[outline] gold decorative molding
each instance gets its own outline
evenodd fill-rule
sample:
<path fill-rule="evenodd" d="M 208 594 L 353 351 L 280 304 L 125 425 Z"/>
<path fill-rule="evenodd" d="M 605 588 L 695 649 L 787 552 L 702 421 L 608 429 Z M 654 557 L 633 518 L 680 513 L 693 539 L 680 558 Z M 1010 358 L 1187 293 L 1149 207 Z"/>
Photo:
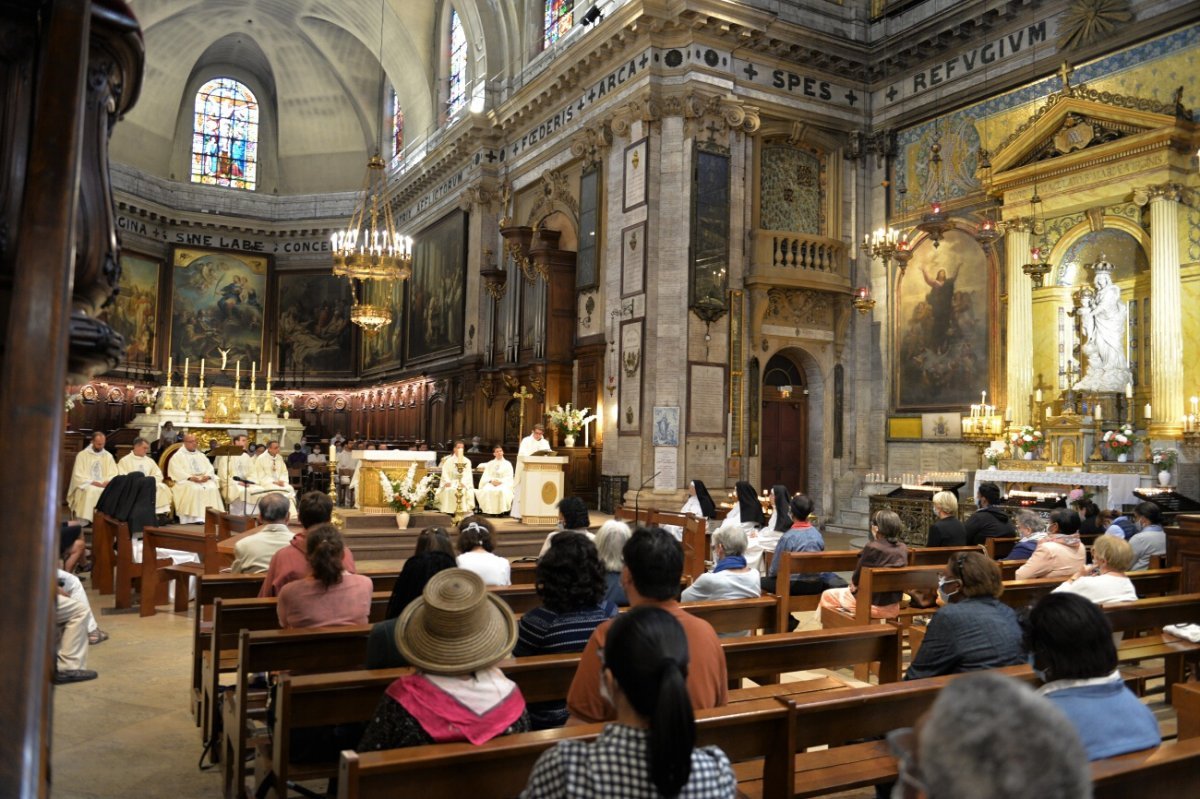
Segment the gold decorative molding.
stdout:
<path fill-rule="evenodd" d="M 1181 184 L 1169 182 L 1135 189 L 1132 197 L 1133 202 L 1139 206 L 1146 206 L 1152 199 L 1164 198 L 1171 201 L 1180 201 L 1184 195 L 1184 188 Z"/>

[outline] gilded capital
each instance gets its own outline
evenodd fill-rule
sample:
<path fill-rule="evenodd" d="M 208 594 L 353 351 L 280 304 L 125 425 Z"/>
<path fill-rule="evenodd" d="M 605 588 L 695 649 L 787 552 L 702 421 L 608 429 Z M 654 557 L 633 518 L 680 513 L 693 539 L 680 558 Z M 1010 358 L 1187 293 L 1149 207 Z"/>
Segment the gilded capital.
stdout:
<path fill-rule="evenodd" d="M 1032 220 L 1027 217 L 1017 217 L 1001 221 L 997 226 L 1003 233 L 1012 232 L 1027 232 L 1032 230 Z"/>
<path fill-rule="evenodd" d="M 1183 188 L 1181 184 L 1168 182 L 1137 189 L 1133 192 L 1133 202 L 1140 206 L 1144 206 L 1152 200 L 1161 198 L 1171 201 L 1179 201 L 1183 194 Z"/>

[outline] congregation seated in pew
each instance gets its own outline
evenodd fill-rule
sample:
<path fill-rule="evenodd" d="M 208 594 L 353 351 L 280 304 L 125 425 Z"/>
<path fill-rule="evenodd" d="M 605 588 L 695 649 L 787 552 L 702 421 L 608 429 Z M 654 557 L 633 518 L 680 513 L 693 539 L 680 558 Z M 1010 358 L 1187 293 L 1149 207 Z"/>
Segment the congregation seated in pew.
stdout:
<path fill-rule="evenodd" d="M 556 535 L 565 532 L 575 532 L 583 535 L 594 542 L 596 537 L 590 530 L 590 519 L 587 507 L 583 500 L 578 497 L 569 496 L 562 499 L 557 506 L 559 519 L 556 529 L 550 532 L 545 539 L 537 556 L 539 559 L 547 553 Z"/>
<path fill-rule="evenodd" d="M 775 592 L 782 552 L 825 552 L 825 542 L 820 530 L 809 521 L 813 506 L 811 499 L 803 493 L 797 493 L 789 501 L 789 510 L 792 523 L 776 544 L 775 556 L 772 560 L 766 577 L 762 578 L 760 585 L 762 592 Z M 816 574 L 794 574 L 789 579 L 789 595 L 819 595 L 827 588 L 845 588 L 845 582 L 833 572 Z"/>
<path fill-rule="evenodd" d="M 331 521 L 333 504 L 329 496 L 323 492 L 314 491 L 303 494 L 298 504 L 298 515 L 300 524 L 304 529 L 299 532 L 289 531 L 291 536 L 287 544 L 275 551 L 271 558 L 258 596 L 263 597 L 277 596 L 282 588 L 290 582 L 306 577 L 310 572 L 306 543 L 307 531 Z M 343 550 L 343 567 L 353 574 L 357 569 L 351 549 L 347 545 Z"/>
<path fill-rule="evenodd" d="M 1163 521 L 1162 509 L 1156 503 L 1143 501 L 1137 505 L 1134 512 L 1137 532 L 1127 539 L 1132 547 L 1134 557 L 1130 570 L 1136 571 L 1148 568 L 1151 557 L 1166 555 L 1166 535 L 1162 525 Z"/>
<path fill-rule="evenodd" d="M 926 547 L 963 546 L 967 544 L 967 533 L 963 524 L 958 518 L 958 500 L 956 495 L 949 491 L 939 491 L 932 496 L 931 503 L 938 520 L 930 526 L 926 541 Z"/>
<path fill-rule="evenodd" d="M 643 604 L 614 620 L 607 635 L 601 679 L 615 709 L 615 722 L 607 725 L 594 742 L 564 741 L 544 753 L 535 765 L 521 799 L 547 799 L 568 795 L 570 786 L 587 785 L 591 796 L 676 797 L 683 799 L 730 799 L 737 795 L 737 779 L 728 758 L 717 746 L 695 747 L 696 730 L 687 680 L 689 669 L 689 640 L 682 627 L 669 611 Z"/>
<path fill-rule="evenodd" d="M 1036 542 L 1034 550 L 1016 572 L 1016 579 L 1021 580 L 1044 578 L 1056 578 L 1065 579 L 1079 572 L 1086 562 L 1086 552 L 1079 536 L 1079 516 L 1068 508 L 1056 508 L 1051 512 L 1046 535 Z"/>
<path fill-rule="evenodd" d="M 595 542 L 605 577 L 606 590 L 603 599 L 611 602 L 620 607 L 629 607 L 629 601 L 622 583 L 623 559 L 623 548 L 633 532 L 628 524 L 618 519 L 610 519 L 602 524 L 596 534 Z"/>
<path fill-rule="evenodd" d="M 295 534 L 287 524 L 290 513 L 290 501 L 285 495 L 278 493 L 267 493 L 259 499 L 257 507 L 258 518 L 263 526 L 255 532 L 238 540 L 234 547 L 235 555 L 231 568 L 232 573 L 258 573 L 268 571 L 274 557 L 279 551 L 290 544 Z"/>
<path fill-rule="evenodd" d="M 403 659 L 417 670 L 396 680 L 388 687 L 365 730 L 357 751 L 368 751 L 458 741 L 480 744 L 504 734 L 530 730 L 530 718 L 520 689 L 495 665 L 510 654 L 517 641 L 516 621 L 510 608 L 486 587 L 479 575 L 460 568 L 441 571 L 428 581 L 421 598 L 409 604 L 397 622 L 395 643 Z"/>
<path fill-rule="evenodd" d="M 1078 594 L 1099 605 L 1116 602 L 1135 601 L 1138 597 L 1132 581 L 1125 575 L 1134 559 L 1133 549 L 1128 542 L 1111 536 L 1103 535 L 1094 542 L 1092 550 L 1093 565 L 1089 567 L 1085 565 L 1067 581 L 1055 588 L 1055 592 L 1065 592 Z"/>
<path fill-rule="evenodd" d="M 341 532 L 331 523 L 317 525 L 306 533 L 305 543 L 309 569 L 308 575 L 283 586 L 279 593 L 277 610 L 280 626 L 284 629 L 368 624 L 374 587 L 370 578 L 346 570 L 343 563 L 344 545 Z M 286 498 L 280 497 L 280 504 L 286 506 Z"/>
<path fill-rule="evenodd" d="M 699 575 L 695 581 L 683 591 L 681 599 L 684 603 L 728 599 L 754 598 L 762 595 L 759 572 L 748 567 L 744 554 L 747 546 L 746 533 L 739 527 L 721 527 L 712 535 L 712 543 L 715 563 L 712 571 Z"/>
<path fill-rule="evenodd" d="M 582 652 L 596 627 L 617 614 L 617 605 L 603 599 L 605 591 L 604 576 L 595 545 L 581 533 L 563 531 L 555 537 L 549 549 L 537 563 L 536 589 L 542 601 L 540 606 L 523 614 L 518 624 L 518 641 L 512 655 L 516 657 L 575 652 Z M 533 729 L 543 729 L 561 726 L 567 722 L 568 713 L 565 701 L 532 703 L 529 708 Z"/>
<path fill-rule="evenodd" d="M 374 625 L 368 640 L 366 669 L 394 668 L 407 665 L 395 644 L 396 628 L 399 617 L 410 604 L 422 595 L 426 585 L 436 573 L 456 567 L 452 546 L 449 551 L 431 548 L 427 542 L 422 549 L 422 543 L 432 540 L 436 545 L 438 532 L 449 543 L 442 528 L 432 528 L 423 532 L 417 541 L 417 553 L 406 561 L 393 587 L 384 620 Z"/>
<path fill-rule="evenodd" d="M 670 613 L 682 626 L 687 638 L 690 661 L 687 684 L 693 708 L 699 709 L 723 706 L 728 702 L 728 683 L 725 657 L 718 636 L 710 624 L 689 614 L 676 600 L 683 567 L 683 550 L 670 534 L 661 528 L 638 528 L 624 547 L 622 581 L 632 607 L 656 606 Z M 601 655 L 611 621 L 598 626 L 587 643 L 568 693 L 567 702 L 572 722 L 591 723 L 615 719 L 615 709 L 603 693 Z"/>
<path fill-rule="evenodd" d="M 982 552 L 962 552 L 951 557 L 939 582 L 938 593 L 944 606 L 933 615 L 922 643 L 905 676 L 907 680 L 1023 664 L 1022 633 L 1014 610 L 998 600 L 1003 588 L 999 566 Z"/>
<path fill-rule="evenodd" d="M 507 559 L 494 554 L 494 527 L 484 516 L 467 516 L 459 525 L 457 565 L 479 575 L 486 585 L 503 586 L 511 585 L 511 564 Z"/>
<path fill-rule="evenodd" d="M 1044 540 L 1047 536 L 1043 520 L 1035 513 L 1027 509 L 1023 509 L 1016 512 L 1013 517 L 1013 522 L 1017 535 L 1018 540 L 1002 559 L 1013 561 L 1027 561 L 1034 553 L 1040 541 Z"/>
<path fill-rule="evenodd" d="M 908 565 L 908 549 L 900 539 L 903 529 L 899 516 L 893 511 L 881 510 L 876 512 L 871 524 L 872 538 L 863 549 L 849 586 L 842 588 L 827 589 L 821 594 L 820 605 L 822 611 L 846 610 L 853 613 L 858 604 L 857 589 L 859 576 L 863 568 L 902 568 Z M 869 597 L 872 618 L 893 618 L 898 614 L 900 596 L 894 592 Z"/>
<path fill-rule="evenodd" d="M 1147 706 L 1140 701 L 1124 683 L 1120 672 L 1112 627 L 1104 613 L 1097 605 L 1076 594 L 1052 593 L 1042 598 L 1030 612 L 1026 627 L 1027 647 L 1032 665 L 1044 683 L 1038 690 L 1061 710 L 1075 727 L 1091 761 L 1159 746 L 1161 739 L 1157 719 Z"/>

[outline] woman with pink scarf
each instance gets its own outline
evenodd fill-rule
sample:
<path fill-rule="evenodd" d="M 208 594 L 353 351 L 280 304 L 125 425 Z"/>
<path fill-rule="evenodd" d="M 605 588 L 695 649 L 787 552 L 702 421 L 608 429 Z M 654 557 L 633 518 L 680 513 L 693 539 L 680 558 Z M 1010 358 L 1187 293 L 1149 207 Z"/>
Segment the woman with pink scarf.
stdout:
<path fill-rule="evenodd" d="M 1017 571 L 1015 577 L 1019 580 L 1043 578 L 1056 578 L 1067 579 L 1079 572 L 1086 562 L 1086 552 L 1078 536 L 1080 521 L 1079 516 L 1068 508 L 1058 508 L 1051 512 L 1048 531 L 1045 537 L 1039 541 L 1033 553 Z"/>

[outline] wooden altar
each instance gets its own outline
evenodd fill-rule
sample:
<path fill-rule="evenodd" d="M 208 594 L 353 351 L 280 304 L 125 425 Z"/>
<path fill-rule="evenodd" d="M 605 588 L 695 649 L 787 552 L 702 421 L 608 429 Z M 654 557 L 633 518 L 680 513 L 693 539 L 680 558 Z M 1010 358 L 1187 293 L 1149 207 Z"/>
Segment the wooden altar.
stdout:
<path fill-rule="evenodd" d="M 366 513 L 393 513 L 392 509 L 384 500 L 380 475 L 384 474 L 393 482 L 403 479 L 411 466 L 415 463 L 414 481 L 420 481 L 436 464 L 437 454 L 430 451 L 356 450 L 351 453 L 355 460 L 360 462 L 358 466 L 358 484 L 355 498 L 358 508 Z"/>

